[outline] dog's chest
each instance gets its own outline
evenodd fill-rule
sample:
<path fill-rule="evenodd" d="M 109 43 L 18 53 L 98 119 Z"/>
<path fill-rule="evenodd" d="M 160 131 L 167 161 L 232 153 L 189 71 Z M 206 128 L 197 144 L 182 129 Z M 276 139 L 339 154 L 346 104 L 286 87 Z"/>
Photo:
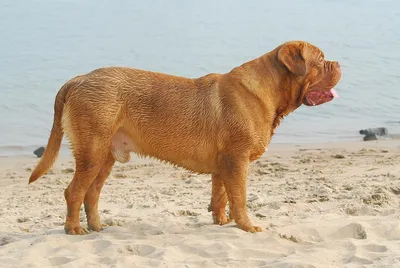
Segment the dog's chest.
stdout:
<path fill-rule="evenodd" d="M 268 144 L 269 144 L 272 136 L 272 134 L 269 127 L 265 131 L 261 131 L 256 135 L 258 139 L 253 141 L 253 145 L 250 151 L 250 156 L 249 158 L 251 162 L 256 160 L 260 157 L 266 152 Z"/>

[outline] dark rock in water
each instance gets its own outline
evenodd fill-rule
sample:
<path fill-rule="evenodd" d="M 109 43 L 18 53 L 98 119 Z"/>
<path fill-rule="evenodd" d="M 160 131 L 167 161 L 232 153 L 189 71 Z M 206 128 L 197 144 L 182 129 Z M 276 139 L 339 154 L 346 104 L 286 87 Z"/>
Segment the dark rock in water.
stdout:
<path fill-rule="evenodd" d="M 40 147 L 33 152 L 37 157 L 41 157 L 43 154 L 45 150 L 45 147 Z"/>
<path fill-rule="evenodd" d="M 375 134 L 371 134 L 367 135 L 364 137 L 363 138 L 364 141 L 378 140 L 378 136 Z"/>
<path fill-rule="evenodd" d="M 394 137 L 387 135 L 382 136 L 375 134 L 368 134 L 370 135 L 366 135 L 363 139 L 364 141 L 381 140 L 386 140 L 391 139 Z"/>
<path fill-rule="evenodd" d="M 364 141 L 381 140 L 386 139 L 391 139 L 393 135 L 389 135 L 388 129 L 383 127 L 378 127 L 380 128 L 370 128 L 361 130 L 358 132 L 362 135 L 366 135 L 363 138 Z"/>
<path fill-rule="evenodd" d="M 375 135 L 384 136 L 388 135 L 388 129 L 383 127 L 378 127 L 380 128 L 372 128 L 360 130 L 359 133 L 362 135 L 367 135 L 365 136 L 371 135 Z"/>

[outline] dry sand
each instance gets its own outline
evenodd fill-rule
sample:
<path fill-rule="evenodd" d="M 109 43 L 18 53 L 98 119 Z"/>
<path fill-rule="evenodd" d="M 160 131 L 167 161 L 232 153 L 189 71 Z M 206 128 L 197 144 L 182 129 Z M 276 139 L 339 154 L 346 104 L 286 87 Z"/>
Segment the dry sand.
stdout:
<path fill-rule="evenodd" d="M 271 145 L 268 152 L 251 166 L 248 183 L 248 209 L 253 222 L 266 230 L 262 233 L 250 234 L 235 228 L 233 223 L 223 226 L 211 225 L 211 215 L 207 211 L 211 189 L 210 176 L 192 174 L 187 171 L 151 160 L 133 159 L 129 164 L 117 164 L 103 190 L 100 203 L 100 214 L 104 223 L 108 225 L 102 232 L 81 236 L 66 236 L 63 230 L 66 208 L 62 192 L 71 180 L 74 164 L 71 157 L 60 157 L 52 171 L 31 185 L 27 185 L 29 174 L 37 161 L 35 157 L 0 158 L 0 267 L 242 267 L 400 267 L 400 145 L 398 140 L 387 141 L 299 145 Z M 83 210 L 81 216 L 82 223 L 86 226 Z"/>

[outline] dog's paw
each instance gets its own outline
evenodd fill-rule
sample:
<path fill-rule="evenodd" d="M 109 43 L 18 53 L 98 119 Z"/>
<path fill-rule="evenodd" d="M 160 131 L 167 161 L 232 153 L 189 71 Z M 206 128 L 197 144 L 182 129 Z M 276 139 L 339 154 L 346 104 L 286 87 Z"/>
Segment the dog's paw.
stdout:
<path fill-rule="evenodd" d="M 88 223 L 88 228 L 90 231 L 94 231 L 99 232 L 103 230 L 107 225 L 106 224 L 102 224 L 95 222 L 97 223 Z"/>
<path fill-rule="evenodd" d="M 248 232 L 254 233 L 258 232 L 262 232 L 263 231 L 261 227 L 257 226 L 251 226 L 253 227 L 249 229 Z"/>
<path fill-rule="evenodd" d="M 230 223 L 232 220 L 232 219 L 228 217 L 224 214 L 220 215 L 213 215 L 213 220 L 214 224 L 223 225 Z"/>
<path fill-rule="evenodd" d="M 85 228 L 80 226 L 74 227 L 69 227 L 65 226 L 65 230 L 66 234 L 73 235 L 82 235 L 89 234 L 89 231 Z"/>
<path fill-rule="evenodd" d="M 90 231 L 94 231 L 99 232 L 105 228 L 103 227 L 107 227 L 106 226 L 105 224 L 101 224 L 100 217 L 97 215 L 93 215 L 95 216 L 88 216 L 87 220 L 88 228 Z"/>
<path fill-rule="evenodd" d="M 250 224 L 248 225 L 238 225 L 238 228 L 242 229 L 243 231 L 252 233 L 261 232 L 263 231 L 261 227 L 257 226 L 254 226 Z"/>

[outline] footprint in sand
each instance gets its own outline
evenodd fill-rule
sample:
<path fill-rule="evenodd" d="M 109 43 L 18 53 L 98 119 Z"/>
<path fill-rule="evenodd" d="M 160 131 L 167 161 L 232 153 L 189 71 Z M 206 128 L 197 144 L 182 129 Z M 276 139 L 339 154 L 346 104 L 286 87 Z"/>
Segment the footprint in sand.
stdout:
<path fill-rule="evenodd" d="M 334 238 L 340 238 L 338 239 L 347 238 L 361 239 L 365 239 L 367 238 L 367 234 L 364 228 L 361 224 L 355 223 L 351 223 L 341 228 L 337 231 L 332 234 L 331 237 Z"/>
<path fill-rule="evenodd" d="M 344 261 L 347 264 L 365 264 L 363 265 L 373 264 L 373 261 L 369 260 L 365 258 L 363 258 L 356 256 L 351 256 L 350 258 Z"/>
<path fill-rule="evenodd" d="M 135 245 L 128 245 L 123 249 L 119 249 L 118 251 L 123 254 L 130 255 L 137 255 L 143 257 L 149 256 L 149 255 L 153 254 L 156 250 L 155 246 L 137 244 Z"/>
<path fill-rule="evenodd" d="M 385 252 L 388 250 L 386 246 L 379 245 L 375 244 L 369 244 L 364 246 L 364 249 L 371 252 L 376 252 L 380 253 Z"/>
<path fill-rule="evenodd" d="M 307 264 L 294 262 L 280 262 L 278 263 L 274 263 L 267 265 L 262 266 L 262 267 L 269 268 L 286 268 L 290 267 L 297 268 L 315 268 L 317 267 L 311 264 Z"/>
<path fill-rule="evenodd" d="M 68 263 L 77 259 L 72 258 L 62 257 L 52 257 L 54 258 L 49 258 L 49 262 L 51 266 L 57 266 L 57 267 Z"/>
<path fill-rule="evenodd" d="M 102 251 L 112 245 L 112 242 L 107 240 L 91 240 L 87 241 L 83 241 L 83 243 L 85 243 L 89 244 L 88 248 L 90 248 L 90 251 L 94 254 L 96 254 Z"/>

